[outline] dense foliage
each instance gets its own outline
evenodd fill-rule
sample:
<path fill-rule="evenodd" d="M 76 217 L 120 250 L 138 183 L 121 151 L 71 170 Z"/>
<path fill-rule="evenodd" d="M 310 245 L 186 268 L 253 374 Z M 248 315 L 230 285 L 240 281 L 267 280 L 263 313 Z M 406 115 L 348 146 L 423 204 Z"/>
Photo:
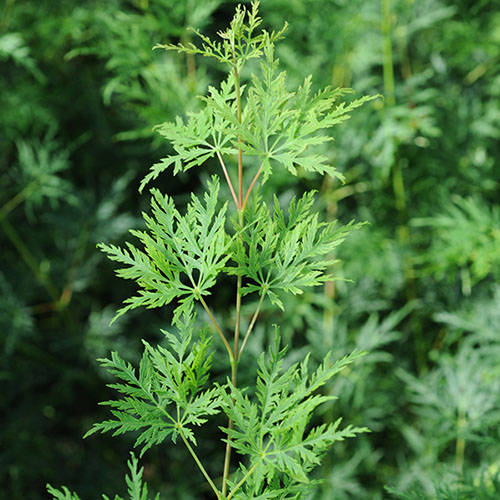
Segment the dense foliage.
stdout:
<path fill-rule="evenodd" d="M 297 296 L 277 290 L 274 302 L 264 302 L 240 367 L 240 383 L 259 390 L 252 375 L 269 341 L 278 322 L 290 365 L 310 354 L 310 363 L 319 366 L 328 350 L 338 360 L 357 348 L 369 353 L 335 377 L 321 394 L 340 396 L 334 405 L 321 407 L 314 425 L 343 421 L 372 431 L 337 444 L 310 477 L 324 480 L 311 494 L 311 499 L 496 499 L 500 494 L 499 428 L 500 290 L 497 283 L 500 242 L 498 141 L 500 137 L 499 14 L 496 2 L 405 1 L 266 0 L 260 7 L 265 29 L 278 32 L 286 20 L 290 26 L 275 53 L 290 82 L 284 93 L 299 87 L 312 73 L 311 94 L 326 86 L 355 88 L 357 95 L 385 95 L 353 111 L 351 119 L 334 130 L 335 141 L 318 144 L 316 164 L 326 173 L 333 165 L 346 182 L 327 176 L 322 180 L 298 154 L 282 158 L 283 169 L 276 170 L 259 193 L 264 199 L 277 192 L 282 207 L 293 198 L 307 204 L 306 191 L 319 190 L 319 220 L 367 221 L 330 254 L 333 275 L 348 278 L 312 288 Z M 5 2 L 0 9 L 0 243 L 2 252 L 0 322 L 1 364 L 0 494 L 12 500 L 47 498 L 45 483 L 69 485 L 84 500 L 101 494 L 148 498 L 142 478 L 164 498 L 210 498 L 187 450 L 163 445 L 150 450 L 138 461 L 128 456 L 136 437 L 80 439 L 95 423 L 109 416 L 96 402 L 117 397 L 103 386 L 111 380 L 95 359 L 108 358 L 108 368 L 127 370 L 121 359 L 139 365 L 145 338 L 149 363 L 165 344 L 161 329 L 168 330 L 173 308 L 131 311 L 110 324 L 120 303 L 136 293 L 134 286 L 113 276 L 113 267 L 95 247 L 101 241 L 112 251 L 123 246 L 129 227 L 141 228 L 140 210 L 149 211 L 149 196 L 137 191 L 151 164 L 167 167 L 159 160 L 175 152 L 161 136 L 179 133 L 175 116 L 179 114 L 198 136 L 207 122 L 189 122 L 189 113 L 202 113 L 204 103 L 196 95 L 209 95 L 215 104 L 220 97 L 207 88 L 224 79 L 223 66 L 191 52 L 151 50 L 154 45 L 190 45 L 195 37 L 189 26 L 214 38 L 233 16 L 236 1 L 113 0 L 108 2 Z M 193 226 L 199 213 L 190 198 L 219 168 L 215 157 L 204 167 L 154 179 L 159 206 L 175 202 L 180 211 L 193 210 Z M 237 278 L 228 278 L 213 292 L 213 306 L 221 323 L 230 329 L 233 296 L 225 286 Z M 202 430 L 197 440 L 201 457 L 210 463 L 222 434 Z M 225 360 L 215 355 L 211 368 L 225 383 Z M 279 209 L 259 215 L 279 228 Z M 259 144 L 248 137 L 247 154 L 260 158 Z M 257 303 L 242 307 L 243 320 L 250 322 Z M 233 200 L 229 189 L 221 184 L 217 197 Z M 68 490 L 53 489 L 62 498 L 70 498 Z M 283 95 L 274 95 L 270 104 L 278 104 Z M 122 481 L 129 457 L 128 481 Z M 263 211 L 250 201 L 248 210 Z M 136 233 L 143 240 L 147 226 Z M 167 128 L 152 129 L 167 121 Z"/>

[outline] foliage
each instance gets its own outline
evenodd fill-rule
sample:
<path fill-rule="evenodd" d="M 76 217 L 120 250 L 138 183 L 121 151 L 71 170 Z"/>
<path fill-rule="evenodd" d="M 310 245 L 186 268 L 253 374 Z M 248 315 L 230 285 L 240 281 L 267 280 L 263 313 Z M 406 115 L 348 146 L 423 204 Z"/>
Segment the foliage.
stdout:
<path fill-rule="evenodd" d="M 131 457 L 127 463 L 129 468 L 130 475 L 125 476 L 126 482 L 128 489 L 128 493 L 130 500 L 149 500 L 147 485 L 142 480 L 144 468 L 138 468 L 138 460 L 132 452 Z M 71 492 L 64 486 L 60 491 L 49 485 L 47 485 L 48 492 L 52 495 L 55 500 L 80 500 L 77 494 Z M 114 500 L 123 500 L 123 498 L 115 494 Z M 111 500 L 107 495 L 102 495 L 103 500 Z M 159 495 L 157 495 L 154 500 L 159 500 Z"/>
<path fill-rule="evenodd" d="M 269 222 L 289 224 L 289 204 L 318 194 L 296 237 L 304 245 L 309 222 L 337 220 L 338 244 L 351 219 L 369 222 L 328 252 L 307 261 L 311 273 L 324 261 L 332 262 L 320 272 L 335 278 L 318 286 L 299 286 L 300 294 L 275 289 L 276 296 L 259 294 L 264 278 L 242 280 L 241 333 L 252 324 L 238 368 L 238 384 L 255 403 L 255 368 L 276 323 L 287 349 L 283 370 L 310 355 L 311 372 L 322 363 L 327 350 L 338 360 L 356 349 L 370 351 L 354 369 L 346 367 L 317 393 L 341 397 L 317 408 L 308 429 L 342 419 L 350 424 L 373 431 L 335 444 L 309 476 L 312 499 L 385 499 L 388 484 L 403 498 L 498 498 L 498 419 L 493 407 L 497 398 L 499 299 L 497 276 L 499 94 L 499 16 L 495 1 L 385 0 L 378 2 L 315 0 L 266 0 L 260 7 L 263 28 L 278 36 L 286 19 L 288 26 L 271 57 L 280 64 L 265 73 L 257 58 L 247 60 L 241 72 L 242 118 L 254 127 L 247 132 L 239 123 L 223 121 L 229 107 L 234 115 L 235 99 L 221 92 L 221 84 L 235 92 L 225 63 L 184 50 L 150 50 L 155 45 L 204 49 L 193 29 L 214 41 L 234 14 L 235 1 L 124 0 L 41 3 L 5 1 L 0 8 L 0 247 L 2 251 L 0 323 L 1 397 L 0 496 L 14 500 L 39 500 L 47 479 L 70 485 L 83 498 L 97 498 L 102 491 L 128 497 L 123 479 L 126 454 L 139 434 L 131 431 L 118 439 L 80 439 L 93 422 L 111 418 L 96 402 L 116 398 L 105 386 L 111 376 L 94 358 L 109 358 L 111 350 L 139 370 L 142 353 L 140 338 L 172 352 L 162 330 L 179 333 L 168 325 L 178 301 L 140 313 L 139 307 L 109 323 L 123 298 L 138 296 L 144 288 L 133 280 L 116 281 L 95 243 L 129 252 L 124 242 L 129 227 L 151 236 L 140 211 L 156 222 L 147 196 L 136 196 L 147 165 L 170 168 L 178 175 L 157 177 L 155 187 L 175 201 L 175 210 L 184 216 L 193 192 L 204 207 L 202 188 L 222 166 L 213 148 L 218 145 L 233 183 L 239 147 L 246 148 L 242 182 L 248 188 L 276 138 L 290 139 L 285 116 L 299 114 L 296 88 L 313 98 L 327 86 L 326 100 L 339 91 L 334 107 L 353 96 L 335 88 L 353 87 L 361 94 L 385 96 L 359 108 L 341 127 L 321 128 L 312 147 L 270 160 L 269 178 L 260 173 L 246 201 L 245 213 L 258 212 L 268 223 L 240 222 L 235 212 L 239 186 L 219 182 L 218 199 L 227 201 L 224 228 L 233 257 L 239 247 L 270 245 L 284 260 L 288 250 L 282 239 L 265 239 Z M 196 465 L 185 448 L 164 443 L 143 454 L 144 477 L 162 497 L 190 500 L 212 496 L 208 487 L 198 486 Z M 228 259 L 203 298 L 224 333 L 234 329 L 234 300 L 230 284 L 238 279 L 238 264 L 257 271 L 259 262 Z M 220 413 L 196 429 L 196 451 L 212 478 L 220 478 L 224 450 L 217 451 L 225 421 Z M 264 114 L 243 105 L 271 88 L 274 94 L 265 104 L 276 111 L 274 140 L 259 144 L 263 127 L 272 125 Z M 228 366 L 219 350 L 223 341 L 219 334 L 212 342 L 211 380 L 224 387 Z M 207 144 L 197 144 L 190 166 L 162 163 L 189 150 L 184 141 L 208 130 Z M 196 344 L 209 314 L 195 298 L 192 346 Z M 312 157 L 334 175 L 322 177 L 306 169 Z M 476 408 L 463 403 L 462 388 L 472 395 Z M 135 236 L 130 242 L 147 256 L 146 246 Z M 469 413 L 463 426 L 458 426 L 460 408 Z M 210 129 L 224 124 L 224 134 L 211 136 Z M 265 272 L 279 273 L 270 256 Z M 179 271 L 180 284 L 190 286 L 189 278 Z M 238 134 L 248 133 L 248 142 L 238 143 Z M 445 432 L 438 444 L 434 438 L 438 428 Z M 233 456 L 231 471 L 240 467 Z"/>
<path fill-rule="evenodd" d="M 217 499 L 244 498 L 304 498 L 307 490 L 301 487 L 331 444 L 367 431 L 366 427 L 349 425 L 340 429 L 341 417 L 333 423 L 309 426 L 316 408 L 334 397 L 316 394 L 328 381 L 364 353 L 356 353 L 333 362 L 329 353 L 310 376 L 308 358 L 283 370 L 286 349 L 281 350 L 278 327 L 268 357 L 260 356 L 254 403 L 237 384 L 238 365 L 266 295 L 272 304 L 284 309 L 280 294 L 302 294 L 304 289 L 332 280 L 325 272 L 332 263 L 328 256 L 355 226 L 335 227 L 335 222 L 320 223 L 312 210 L 314 192 L 290 201 L 287 219 L 276 196 L 272 218 L 262 197 L 254 195 L 246 205 L 262 171 L 262 183 L 269 179 L 275 165 L 285 166 L 292 175 L 298 170 L 335 174 L 335 168 L 326 165 L 326 159 L 310 150 L 328 140 L 317 133 L 349 118 L 347 113 L 372 98 L 366 97 L 346 105 L 336 101 L 345 92 L 328 89 L 310 95 L 311 78 L 294 94 L 286 91 L 284 72 L 275 77 L 274 45 L 284 31 L 254 33 L 260 24 L 257 1 L 247 10 L 239 5 L 228 30 L 220 33 L 222 45 L 198 33 L 203 42 L 202 50 L 191 44 L 164 48 L 210 56 L 228 65 L 228 78 L 221 83 L 220 90 L 210 87 L 203 110 L 189 115 L 186 126 L 181 118 L 161 126 L 161 133 L 173 143 L 175 153 L 162 160 L 141 183 L 141 188 L 172 164 L 175 174 L 203 164 L 217 156 L 237 210 L 232 233 L 226 233 L 227 201 L 218 211 L 219 179 L 214 175 L 202 200 L 193 192 L 184 216 L 176 207 L 173 199 L 152 188 L 152 216 L 144 214 L 147 231 L 130 230 L 141 242 L 143 250 L 128 243 L 126 249 L 113 245 L 98 245 L 111 259 L 127 266 L 116 273 L 122 278 L 134 280 L 141 289 L 138 295 L 128 299 L 116 317 L 138 307 L 156 308 L 175 303 L 171 325 L 179 327 L 177 336 L 164 331 L 169 347 L 154 347 L 146 341 L 138 372 L 114 351 L 109 359 L 100 359 L 101 365 L 120 381 L 109 385 L 125 397 L 105 402 L 114 417 L 95 425 L 87 434 L 112 431 L 114 436 L 130 432 L 139 433 L 134 445 L 142 447 L 141 454 L 169 438 L 175 444 L 180 437 Z M 226 434 L 221 487 L 217 486 L 198 456 L 195 430 L 221 411 L 228 417 L 228 426 L 220 429 Z M 193 343 L 195 304 L 201 304 L 227 352 L 231 376 L 226 384 L 209 385 L 212 355 L 208 353 L 209 343 L 203 334 Z M 236 304 L 233 339 L 220 327 L 206 300 L 222 274 L 236 277 Z M 240 346 L 241 303 L 253 291 L 261 297 Z M 253 76 L 247 85 L 241 77 L 246 62 L 260 57 L 264 84 Z M 251 166 L 254 156 L 261 162 L 244 195 L 243 170 Z M 229 163 L 237 155 L 238 197 L 232 185 Z M 232 448 L 243 458 L 234 471 L 230 472 Z"/>

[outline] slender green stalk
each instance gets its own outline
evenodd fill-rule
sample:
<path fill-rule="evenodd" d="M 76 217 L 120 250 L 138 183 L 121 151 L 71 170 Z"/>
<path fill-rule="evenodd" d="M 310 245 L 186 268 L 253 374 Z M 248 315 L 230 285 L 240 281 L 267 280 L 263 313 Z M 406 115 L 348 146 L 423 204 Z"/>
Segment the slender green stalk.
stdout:
<path fill-rule="evenodd" d="M 391 26 L 391 0 L 382 0 L 382 12 L 381 29 L 383 37 L 383 68 L 384 90 L 386 101 L 389 106 L 393 106 L 395 103 L 395 88 L 394 79 L 393 56 L 392 49 Z"/>
<path fill-rule="evenodd" d="M 229 494 L 227 497 L 227 500 L 230 500 L 256 469 L 262 460 L 263 459 L 260 459 L 250 468 L 240 481 L 236 484 L 234 488 Z"/>
<path fill-rule="evenodd" d="M 225 336 L 213 315 L 208 306 L 201 295 L 202 294 L 198 294 L 198 298 L 208 315 L 213 325 L 223 342 L 225 346 L 229 356 L 231 363 L 235 360 L 230 346 Z"/>
<path fill-rule="evenodd" d="M 236 316 L 234 336 L 234 343 L 233 350 L 234 359 L 238 360 L 239 340 L 239 336 L 241 316 L 241 296 L 242 280 L 242 276 L 238 276 L 237 281 L 236 304 Z M 240 225 L 244 222 L 240 220 Z M 241 220 L 242 218 L 240 215 Z"/>
<path fill-rule="evenodd" d="M 242 277 L 238 276 L 237 280 L 236 303 L 236 314 L 233 351 L 233 357 L 231 360 L 231 382 L 234 388 L 236 387 L 237 381 L 237 371 L 239 356 L 238 343 L 239 345 L 239 336 L 241 313 L 241 297 Z M 227 481 L 229 474 L 231 451 L 231 438 L 228 436 L 225 453 L 223 470 L 222 489 L 222 494 L 225 496 L 227 492 Z M 243 224 L 243 213 L 240 209 L 238 213 L 239 222 L 241 227 Z M 229 418 L 228 425 L 229 430 L 233 428 L 233 420 Z"/>
<path fill-rule="evenodd" d="M 393 174 L 392 178 L 393 186 L 393 190 L 395 198 L 395 204 L 396 208 L 401 215 L 406 215 L 407 205 L 406 198 L 406 193 L 400 160 L 399 162 L 397 157 L 393 167 Z"/>
<path fill-rule="evenodd" d="M 40 270 L 40 266 L 36 259 L 25 244 L 17 232 L 7 219 L 3 214 L 0 218 L 0 226 L 13 245 L 17 250 L 40 283 L 45 287 L 53 301 L 58 304 L 59 303 L 59 299 L 57 290 L 48 276 Z"/>
<path fill-rule="evenodd" d="M 241 123 L 242 115 L 241 93 L 240 86 L 240 82 L 236 59 L 236 56 L 234 44 L 234 39 L 232 43 L 233 64 L 233 68 L 235 84 L 235 89 L 237 105 L 237 118 L 239 123 Z M 238 147 L 238 191 L 239 209 L 242 210 L 243 183 L 242 185 L 243 179 L 242 151 L 241 147 Z M 241 139 L 242 138 L 238 137 L 238 143 L 241 144 Z"/>
<path fill-rule="evenodd" d="M 465 448 L 466 444 L 465 439 L 462 435 L 463 434 L 463 430 L 466 424 L 466 416 L 463 410 L 459 410 L 457 421 L 457 434 L 456 447 L 455 458 L 456 468 L 457 474 L 461 477 L 463 474 L 463 468 L 465 456 Z"/>
<path fill-rule="evenodd" d="M 184 443 L 204 476 L 207 481 L 216 495 L 218 500 L 222 500 L 223 497 L 220 492 L 215 485 L 205 469 L 202 464 L 195 452 L 182 432 L 179 432 L 180 435 Z"/>
<path fill-rule="evenodd" d="M 230 356 L 231 366 L 231 378 L 233 386 L 236 387 L 237 381 L 238 350 L 241 310 L 241 297 L 242 277 L 238 276 L 237 280 L 236 303 L 236 312 L 234 338 L 234 353 Z M 241 138 L 238 136 L 238 203 L 237 203 L 239 223 L 243 225 L 243 167 L 241 143 Z M 239 76 L 237 65 L 235 48 L 233 39 L 232 44 L 233 67 L 237 108 L 237 119 L 240 124 L 242 115 L 241 94 Z M 227 492 L 227 481 L 229 474 L 231 451 L 231 441 L 228 435 L 224 461 L 222 485 L 222 494 L 225 496 Z M 229 430 L 233 428 L 233 421 L 229 419 L 228 426 Z"/>
<path fill-rule="evenodd" d="M 231 453 L 232 446 L 231 445 L 231 440 L 228 435 L 228 439 L 226 443 L 226 448 L 225 452 L 223 472 L 222 487 L 222 493 L 224 497 L 227 493 L 227 480 L 229 476 L 229 472 Z M 234 360 L 231 363 L 231 382 L 234 388 L 236 387 L 237 381 L 237 368 L 238 362 Z M 229 419 L 228 424 L 228 429 L 233 429 L 234 423 L 232 419 Z"/>
<path fill-rule="evenodd" d="M 12 8 L 15 2 L 15 0 L 6 0 L 3 11 L 2 16 L 0 23 L 0 30 L 7 30 L 7 29 Z"/>
<path fill-rule="evenodd" d="M 241 480 L 237 483 L 233 489 L 227 497 L 226 500 L 230 500 L 246 481 L 252 474 L 256 469 L 266 455 L 266 453 L 272 442 L 271 439 L 267 444 L 264 450 L 260 453 L 260 457 L 258 461 L 248 470 Z"/>
<path fill-rule="evenodd" d="M 381 22 L 381 28 L 383 40 L 383 67 L 384 93 L 388 109 L 396 105 L 394 67 L 391 29 L 392 21 L 391 0 L 381 0 L 382 17 Z M 398 241 L 402 247 L 408 247 L 411 243 L 411 236 L 408 224 L 407 198 L 402 167 L 397 153 L 391 168 L 395 208 L 399 216 L 399 225 L 396 235 Z M 413 326 L 415 347 L 418 369 L 420 373 L 426 370 L 425 344 L 421 327 L 413 315 L 411 319 Z M 408 300 L 414 300 L 417 295 L 415 288 L 415 273 L 412 261 L 409 257 L 405 256 L 403 262 L 405 278 L 405 292 Z"/>
<path fill-rule="evenodd" d="M 240 359 L 247 342 L 247 341 L 256 321 L 257 317 L 260 312 L 266 292 L 264 291 L 261 295 L 256 311 L 255 311 L 248 328 L 247 330 L 240 349 L 238 355 L 238 360 Z"/>
<path fill-rule="evenodd" d="M 7 216 L 12 210 L 25 201 L 36 188 L 40 183 L 46 176 L 42 176 L 31 182 L 12 198 L 3 205 L 0 209 L 0 218 Z"/>

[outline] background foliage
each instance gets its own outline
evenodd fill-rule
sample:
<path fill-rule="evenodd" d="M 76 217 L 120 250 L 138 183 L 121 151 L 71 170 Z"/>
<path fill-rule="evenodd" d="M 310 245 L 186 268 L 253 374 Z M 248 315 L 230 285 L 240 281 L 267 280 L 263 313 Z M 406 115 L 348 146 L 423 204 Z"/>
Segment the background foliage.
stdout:
<path fill-rule="evenodd" d="M 355 111 L 352 118 L 335 131 L 336 141 L 324 151 L 346 178 L 345 184 L 327 177 L 320 183 L 302 171 L 297 183 L 275 174 L 265 189 L 284 191 L 288 198 L 312 188 L 320 190 L 322 217 L 368 221 L 339 247 L 335 272 L 353 281 L 325 285 L 298 297 L 287 297 L 280 317 L 263 315 L 248 348 L 255 364 L 272 324 L 279 322 L 293 358 L 302 359 L 307 350 L 318 361 L 331 349 L 338 358 L 357 348 L 371 353 L 327 389 L 343 397 L 321 417 L 329 423 L 341 415 L 350 424 L 369 427 L 373 432 L 339 444 L 325 462 L 314 499 L 497 499 L 500 494 L 499 424 L 500 290 L 498 283 L 500 252 L 499 160 L 500 118 L 500 13 L 495 1 L 405 0 L 264 0 L 260 10 L 267 29 L 280 29 L 285 19 L 291 24 L 277 54 L 293 82 L 313 73 L 316 87 L 329 85 L 355 88 L 357 95 L 382 93 L 385 97 Z M 150 50 L 155 43 L 190 42 L 189 25 L 213 35 L 232 18 L 235 1 L 137 0 L 34 2 L 5 1 L 0 9 L 0 291 L 0 414 L 0 494 L 12 500 L 45 498 L 45 482 L 68 484 L 83 498 L 97 498 L 98 492 L 126 494 L 127 486 L 123 479 L 131 441 L 81 437 L 105 412 L 96 403 L 109 397 L 107 376 L 94 360 L 116 349 L 127 360 L 138 361 L 142 337 L 158 344 L 171 311 L 133 312 L 109 325 L 123 298 L 133 294 L 127 283 L 113 277 L 112 266 L 94 246 L 99 242 L 122 244 L 129 227 L 141 228 L 140 212 L 149 199 L 136 193 L 141 177 L 169 149 L 152 126 L 196 109 L 209 81 L 222 79 L 220 68 L 192 55 Z M 193 499 L 207 495 L 185 451 L 167 447 L 148 452 L 141 461 L 144 477 L 164 498 Z M 205 171 L 198 180 L 190 174 L 159 178 L 155 185 L 182 204 L 212 172 Z M 221 318 L 231 298 L 222 289 L 216 293 Z M 214 436 L 206 435 L 201 453 L 210 457 Z"/>

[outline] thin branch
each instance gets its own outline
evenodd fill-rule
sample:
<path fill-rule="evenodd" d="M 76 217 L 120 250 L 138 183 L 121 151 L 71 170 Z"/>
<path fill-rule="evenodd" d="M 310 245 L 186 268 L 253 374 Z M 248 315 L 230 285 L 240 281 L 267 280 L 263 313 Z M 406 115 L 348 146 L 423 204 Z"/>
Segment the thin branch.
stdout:
<path fill-rule="evenodd" d="M 236 387 L 236 383 L 238 362 L 238 348 L 241 308 L 241 294 L 242 278 L 240 275 L 237 282 L 236 303 L 236 316 L 234 338 L 234 354 L 230 353 L 231 367 L 231 375 L 233 386 Z M 241 143 L 241 137 L 238 137 L 238 199 L 237 206 L 240 225 L 242 225 L 243 221 L 242 203 L 243 199 L 243 165 Z M 237 105 L 237 120 L 241 125 L 242 117 L 242 112 L 240 83 L 236 58 L 236 54 L 233 37 L 231 41 L 235 89 Z M 226 448 L 224 462 L 222 484 L 222 494 L 225 498 L 227 491 L 227 482 L 229 473 L 231 450 L 231 441 L 228 435 L 228 440 L 226 444 Z M 233 420 L 229 419 L 228 426 L 231 430 L 233 426 Z"/>
<path fill-rule="evenodd" d="M 221 165 L 227 182 L 237 209 L 239 209 L 239 204 L 230 178 L 226 167 L 221 155 L 219 151 L 216 151 L 216 153 Z"/>
<path fill-rule="evenodd" d="M 236 96 L 237 106 L 237 120 L 241 125 L 242 117 L 241 93 L 240 90 L 240 80 L 237 65 L 236 57 L 236 53 L 234 45 L 234 40 L 232 40 L 232 52 L 233 62 L 234 80 Z M 238 148 L 238 191 L 239 209 L 241 210 L 242 205 L 243 189 L 243 179 L 242 150 L 240 145 Z M 238 143 L 241 144 L 241 139 L 242 138 L 238 137 Z"/>
<path fill-rule="evenodd" d="M 238 149 L 238 175 L 239 183 L 238 187 L 239 191 L 239 198 L 240 210 L 242 206 L 242 200 L 243 194 L 242 196 L 243 188 L 243 177 L 242 156 L 242 150 L 240 146 Z M 241 143 L 241 139 L 239 137 L 238 139 L 238 143 Z"/>
<path fill-rule="evenodd" d="M 234 361 L 233 353 L 229 344 L 225 336 L 211 312 L 208 306 L 199 292 L 197 296 L 208 315 L 214 327 L 218 333 L 222 340 L 228 352 L 231 363 Z"/>
<path fill-rule="evenodd" d="M 266 453 L 272 442 L 270 439 L 264 450 L 260 454 L 259 460 L 251 467 L 243 477 L 237 484 L 230 493 L 225 500 L 230 500 L 240 488 L 244 483 L 251 475 L 266 456 Z"/>
<path fill-rule="evenodd" d="M 229 472 L 231 453 L 232 446 L 231 439 L 228 434 L 228 439 L 226 443 L 226 448 L 225 452 L 223 472 L 222 493 L 225 496 L 227 492 L 227 480 L 229 476 Z M 237 368 L 238 362 L 234 360 L 231 364 L 231 382 L 234 388 L 236 387 L 237 381 Z M 232 430 L 234 426 L 234 421 L 230 418 L 228 424 L 228 429 Z M 234 405 L 234 397 L 232 400 Z"/>
<path fill-rule="evenodd" d="M 259 313 L 261 309 L 266 292 L 264 291 L 261 296 L 256 310 L 252 318 L 244 338 L 237 358 L 239 360 L 245 347 L 250 334 L 253 328 Z"/>
<path fill-rule="evenodd" d="M 221 494 L 215 485 L 205 469 L 201 463 L 195 452 L 185 437 L 181 430 L 179 433 L 184 443 L 194 459 L 200 470 L 209 484 L 216 495 L 218 500 L 221 500 Z"/>
<path fill-rule="evenodd" d="M 238 352 L 239 338 L 241 315 L 241 298 L 242 278 L 241 274 L 237 279 L 236 307 L 236 316 L 234 336 L 234 359 L 238 360 Z M 244 224 L 241 217 L 240 216 L 240 225 Z"/>
<path fill-rule="evenodd" d="M 11 199 L 4 204 L 0 209 L 0 218 L 7 216 L 10 211 L 11 211 L 28 198 L 31 192 L 35 190 L 37 186 L 47 175 L 45 174 L 31 182 L 18 193 Z"/>
<path fill-rule="evenodd" d="M 240 481 L 236 484 L 234 488 L 229 494 L 227 497 L 227 500 L 230 500 L 234 495 L 251 475 L 255 470 L 258 466 L 262 460 L 262 458 L 260 458 L 247 472 Z"/>
<path fill-rule="evenodd" d="M 242 210 L 244 209 L 248 200 L 250 194 L 252 190 L 262 171 L 262 164 L 261 164 L 249 187 L 242 205 Z"/>
<path fill-rule="evenodd" d="M 42 271 L 41 267 L 38 262 L 20 236 L 16 230 L 10 223 L 5 215 L 0 213 L 0 227 L 14 246 L 38 280 L 46 289 L 54 303 L 56 303 L 56 307 L 59 307 L 60 303 L 59 295 L 55 286 L 52 282 L 49 275 Z"/>

